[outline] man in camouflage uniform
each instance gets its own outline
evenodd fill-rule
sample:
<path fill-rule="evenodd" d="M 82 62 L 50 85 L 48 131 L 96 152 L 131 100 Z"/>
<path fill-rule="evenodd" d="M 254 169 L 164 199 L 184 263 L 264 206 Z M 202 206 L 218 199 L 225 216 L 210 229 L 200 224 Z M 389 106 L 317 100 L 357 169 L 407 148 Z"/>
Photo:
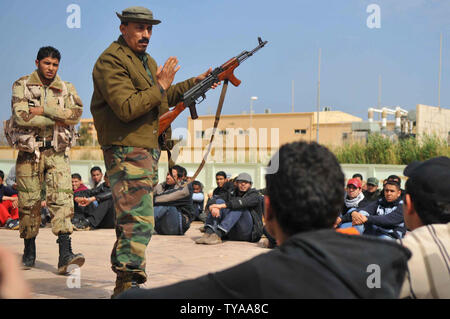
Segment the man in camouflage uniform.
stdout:
<path fill-rule="evenodd" d="M 16 163 L 16 178 L 19 200 L 20 237 L 24 238 L 25 248 L 22 260 L 24 268 L 28 269 L 34 265 L 36 256 L 35 240 L 38 233 L 41 221 L 41 188 L 45 182 L 47 206 L 51 214 L 52 232 L 58 237 L 59 251 L 58 270 L 59 274 L 66 274 L 69 264 L 84 265 L 84 255 L 72 253 L 70 235 L 73 230 L 71 220 L 74 212 L 68 151 L 74 139 L 74 126 L 79 122 L 82 112 L 82 103 L 72 83 L 64 82 L 56 75 L 61 57 L 59 51 L 51 47 L 44 47 L 39 50 L 36 61 L 37 70 L 29 75 L 20 78 L 13 84 L 12 101 L 12 116 L 7 125 L 7 136 L 11 145 L 20 149 Z"/>
<path fill-rule="evenodd" d="M 105 50 L 98 59 L 93 70 L 94 91 L 91 103 L 91 109 L 100 144 L 103 150 L 105 164 L 111 185 L 116 214 L 116 239 L 111 256 L 112 269 L 117 276 L 113 297 L 121 292 L 146 281 L 147 277 L 145 270 L 146 261 L 145 252 L 154 227 L 153 204 L 153 187 L 158 183 L 157 166 L 160 155 L 158 139 L 159 116 L 169 110 L 169 106 L 174 106 L 180 101 L 182 94 L 209 74 L 211 69 L 197 77 L 172 85 L 175 74 L 180 67 L 176 57 L 170 57 L 163 66 L 158 67 L 154 59 L 145 52 L 152 33 L 152 26 L 162 22 L 154 19 L 151 11 L 142 7 L 130 7 L 117 16 L 121 21 L 120 30 L 122 35 Z"/>

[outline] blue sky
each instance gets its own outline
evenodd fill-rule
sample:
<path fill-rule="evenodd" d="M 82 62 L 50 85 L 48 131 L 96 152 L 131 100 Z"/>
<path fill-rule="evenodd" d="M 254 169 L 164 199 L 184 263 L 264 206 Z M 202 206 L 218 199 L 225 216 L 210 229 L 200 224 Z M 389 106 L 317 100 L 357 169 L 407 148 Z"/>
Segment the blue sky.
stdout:
<path fill-rule="evenodd" d="M 236 114 L 249 109 L 251 95 L 259 98 L 253 105 L 255 112 L 261 113 L 268 107 L 274 112 L 289 112 L 291 108 L 291 81 L 295 82 L 295 111 L 306 112 L 316 110 L 318 50 L 322 48 L 321 83 L 321 105 L 344 111 L 367 119 L 367 109 L 378 104 L 378 76 L 382 77 L 382 105 L 391 106 L 399 105 L 406 109 L 414 109 L 417 103 L 437 105 L 438 96 L 439 46 L 440 32 L 444 35 L 441 98 L 441 106 L 450 108 L 450 0 L 281 0 L 277 1 L 259 0 L 174 0 L 136 1 L 76 0 L 4 1 L 0 3 L 0 30 L 3 42 L 0 58 L 3 63 L 0 75 L 0 98 L 3 108 L 0 119 L 5 121 L 10 115 L 11 86 L 16 79 L 33 71 L 37 51 L 41 46 L 52 45 L 61 51 L 62 57 L 59 75 L 65 80 L 74 83 L 84 103 L 83 118 L 90 118 L 90 101 L 93 89 L 91 73 L 94 63 L 102 51 L 119 36 L 119 21 L 115 14 L 130 6 L 139 5 L 148 7 L 162 23 L 154 28 L 148 51 L 160 65 L 171 55 L 178 56 L 181 67 L 175 78 L 175 82 L 200 74 L 208 68 L 217 66 L 244 50 L 249 50 L 256 46 L 259 35 L 269 44 L 240 66 L 234 73 L 243 83 L 238 87 L 229 86 L 223 114 Z M 368 29 L 366 22 L 370 14 L 365 11 L 369 4 L 378 4 L 381 10 L 381 29 Z M 220 90 L 208 92 L 206 100 L 197 106 L 200 115 L 215 112 Z M 67 28 L 66 21 L 69 15 L 66 10 L 71 3 L 81 7 L 81 28 Z M 189 112 L 185 111 L 175 122 L 175 127 L 185 127 Z"/>

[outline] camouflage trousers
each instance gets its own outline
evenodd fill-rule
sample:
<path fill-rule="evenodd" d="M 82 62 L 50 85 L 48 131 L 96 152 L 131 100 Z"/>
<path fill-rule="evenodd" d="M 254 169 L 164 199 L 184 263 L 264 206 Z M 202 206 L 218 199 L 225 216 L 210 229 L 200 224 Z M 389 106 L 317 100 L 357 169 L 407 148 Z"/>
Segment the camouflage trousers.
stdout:
<path fill-rule="evenodd" d="M 151 238 L 154 227 L 153 200 L 153 188 L 158 182 L 157 166 L 161 150 L 155 149 L 146 149 L 137 147 L 119 146 L 103 146 L 103 151 L 106 169 L 110 181 L 116 216 L 116 240 L 111 255 L 112 270 L 118 274 L 128 273 L 135 280 L 139 283 L 144 283 L 147 278 L 145 270 L 146 262 L 145 250 Z"/>
<path fill-rule="evenodd" d="M 73 194 L 71 180 L 69 159 L 65 152 L 56 152 L 52 148 L 42 151 L 37 162 L 35 154 L 21 151 L 19 152 L 16 163 L 16 179 L 18 194 L 20 237 L 27 239 L 32 238 L 37 236 L 41 222 L 41 192 L 45 181 L 46 195 L 46 201 L 51 217 L 52 231 L 56 236 L 60 233 L 73 233 L 73 226 L 71 222 L 74 212 Z"/>

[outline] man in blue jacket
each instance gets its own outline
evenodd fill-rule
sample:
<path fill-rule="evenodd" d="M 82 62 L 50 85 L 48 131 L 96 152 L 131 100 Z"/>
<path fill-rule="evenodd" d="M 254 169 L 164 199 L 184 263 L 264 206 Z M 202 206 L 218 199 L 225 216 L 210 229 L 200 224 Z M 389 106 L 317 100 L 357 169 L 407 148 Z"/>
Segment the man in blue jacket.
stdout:
<path fill-rule="evenodd" d="M 158 184 L 155 188 L 153 193 L 154 199 L 154 207 L 155 229 L 158 234 L 163 235 L 183 235 L 189 228 L 194 216 L 194 210 L 192 197 L 193 193 L 192 183 L 188 183 L 185 181 L 186 173 L 186 169 L 178 165 L 172 166 L 172 176 L 168 173 L 166 177 L 166 182 Z"/>
<path fill-rule="evenodd" d="M 384 196 L 377 201 L 371 203 L 358 212 L 352 212 L 352 221 L 353 225 L 364 225 L 364 235 L 371 235 L 386 239 L 396 239 L 403 238 L 406 232 L 403 215 L 403 202 L 401 198 L 402 191 L 398 182 L 392 180 L 388 180 L 384 187 Z"/>

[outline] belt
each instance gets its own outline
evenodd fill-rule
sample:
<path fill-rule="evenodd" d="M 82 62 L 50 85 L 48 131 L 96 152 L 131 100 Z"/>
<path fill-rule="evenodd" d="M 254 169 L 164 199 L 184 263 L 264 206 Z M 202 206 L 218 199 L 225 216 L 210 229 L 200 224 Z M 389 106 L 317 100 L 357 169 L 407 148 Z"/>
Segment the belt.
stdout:
<path fill-rule="evenodd" d="M 52 139 L 49 139 L 37 137 L 36 140 L 36 142 L 38 142 L 40 150 L 41 149 L 45 149 L 52 148 L 53 146 Z"/>

